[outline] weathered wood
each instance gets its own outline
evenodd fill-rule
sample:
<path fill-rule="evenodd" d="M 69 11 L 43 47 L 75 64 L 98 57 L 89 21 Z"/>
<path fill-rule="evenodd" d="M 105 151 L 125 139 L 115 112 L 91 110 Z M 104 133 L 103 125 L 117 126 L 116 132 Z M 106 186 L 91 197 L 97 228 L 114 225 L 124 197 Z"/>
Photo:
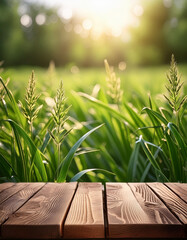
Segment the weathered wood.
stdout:
<path fill-rule="evenodd" d="M 77 183 L 48 183 L 22 207 L 5 222 L 2 226 L 2 237 L 5 238 L 35 239 L 56 239 L 62 237 L 62 226 L 71 201 L 75 191 Z"/>
<path fill-rule="evenodd" d="M 174 237 L 183 237 L 183 226 L 170 212 L 153 192 L 144 184 L 138 183 L 134 184 L 118 183 L 107 183 L 106 186 L 107 202 L 107 206 L 109 238 L 137 238 Z"/>
<path fill-rule="evenodd" d="M 1 183 L 0 186 L 0 192 L 2 192 L 4 190 L 8 189 L 8 188 L 13 186 L 15 184 L 11 182 L 6 182 L 8 183 Z"/>
<path fill-rule="evenodd" d="M 27 183 L 18 183 L 14 185 L 7 189 L 3 190 L 0 194 L 0 204 L 2 203 L 12 196 L 19 191 L 23 189 L 27 186 Z"/>
<path fill-rule="evenodd" d="M 181 183 L 165 183 L 165 185 L 166 185 L 171 189 L 181 198 L 186 202 L 187 202 L 187 184 Z"/>
<path fill-rule="evenodd" d="M 168 208 L 178 217 L 183 224 L 187 224 L 187 204 L 172 191 L 167 187 L 164 184 L 160 183 L 149 183 L 148 185 L 154 190 L 165 203 Z"/>
<path fill-rule="evenodd" d="M 103 206 L 102 187 L 101 183 L 79 183 L 77 191 L 72 203 L 64 225 L 64 238 L 101 238 L 105 237 L 104 221 L 103 212 Z"/>
<path fill-rule="evenodd" d="M 28 184 L 27 187 L 26 187 L 9 198 L 1 204 L 0 205 L 0 224 L 2 224 L 6 219 L 7 221 L 8 217 L 18 209 L 32 196 L 43 186 L 46 184 L 42 183 L 36 183 L 34 184 Z"/>

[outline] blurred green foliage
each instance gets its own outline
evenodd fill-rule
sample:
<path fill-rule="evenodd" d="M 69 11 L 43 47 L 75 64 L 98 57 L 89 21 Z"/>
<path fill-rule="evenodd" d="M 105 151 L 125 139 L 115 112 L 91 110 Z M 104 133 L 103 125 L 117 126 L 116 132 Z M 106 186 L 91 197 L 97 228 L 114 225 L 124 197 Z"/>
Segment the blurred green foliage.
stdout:
<path fill-rule="evenodd" d="M 57 13 L 57 7 L 50 8 L 35 1 L 30 1 L 22 0 L 18 1 L 14 0 L 0 0 L 0 60 L 4 60 L 4 66 L 29 65 L 47 66 L 52 59 L 57 66 L 63 66 L 70 63 L 85 67 L 94 66 L 103 66 L 103 59 L 108 59 L 112 65 L 116 65 L 121 61 L 129 62 L 128 64 L 144 65 L 161 64 L 168 62 L 173 52 L 179 62 L 187 62 L 187 0 L 151 0 L 147 1 L 143 0 L 140 3 L 144 10 L 143 15 L 139 18 L 140 22 L 138 27 L 127 27 L 131 37 L 131 41 L 122 41 L 121 37 L 116 37 L 104 34 L 98 39 L 93 39 L 89 33 L 85 38 L 76 33 L 71 29 L 77 24 L 81 24 L 82 20 L 73 16 L 68 23 L 62 20 Z M 46 18 L 45 24 L 36 24 L 36 17 L 41 14 Z M 25 13 L 29 18 L 27 26 L 21 24 L 20 19 Z"/>

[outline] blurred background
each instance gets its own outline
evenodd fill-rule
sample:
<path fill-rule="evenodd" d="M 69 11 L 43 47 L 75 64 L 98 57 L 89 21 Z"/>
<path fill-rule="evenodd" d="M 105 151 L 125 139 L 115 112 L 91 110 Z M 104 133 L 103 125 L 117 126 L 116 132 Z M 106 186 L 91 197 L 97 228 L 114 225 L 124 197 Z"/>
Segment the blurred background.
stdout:
<path fill-rule="evenodd" d="M 158 65 L 169 63 L 172 52 L 179 63 L 187 62 L 187 0 L 112 0 L 55 0 L 51 1 L 43 0 L 0 0 L 0 60 L 4 61 L 3 67 L 23 65 L 41 66 L 47 67 L 52 59 L 56 66 L 66 66 L 70 65 L 75 66 L 74 71 L 77 71 L 76 66 L 81 67 L 103 67 L 103 60 L 106 59 L 113 65 L 117 66 L 122 70 L 126 68 L 126 64 L 136 66 Z"/>
<path fill-rule="evenodd" d="M 82 144 L 75 157 L 68 172 L 68 182 L 76 173 L 85 169 L 100 168 L 108 170 L 116 174 L 108 177 L 101 173 L 94 173 L 82 180 L 95 181 L 99 179 L 107 181 L 163 181 L 159 171 L 154 171 L 152 165 L 153 157 L 170 181 L 186 181 L 186 163 L 185 154 L 187 112 L 186 103 L 182 106 L 183 97 L 187 92 L 187 0 L 0 0 L 0 74 L 5 83 L 12 92 L 16 101 L 12 101 L 11 94 L 5 94 L 4 88 L 0 82 L 0 119 L 11 118 L 22 126 L 19 117 L 19 109 L 25 112 L 21 102 L 30 108 L 25 92 L 32 69 L 35 73 L 31 79 L 36 79 L 36 96 L 40 96 L 34 108 L 34 113 L 39 114 L 32 123 L 24 124 L 26 131 L 39 149 L 45 154 L 46 158 L 43 162 L 48 175 L 48 181 L 54 181 L 60 158 L 64 158 L 71 147 L 88 131 L 101 123 L 106 123 L 103 127 L 94 133 Z M 34 182 L 38 171 L 31 175 L 30 164 L 24 172 L 22 162 L 29 162 L 33 164 L 27 153 L 27 141 L 21 141 L 24 137 L 20 133 L 21 153 L 14 146 L 17 140 L 5 121 L 0 121 L 0 175 L 5 179 L 13 179 L 10 166 L 16 166 L 18 181 L 27 181 L 28 177 L 24 178 L 23 173 L 29 172 L 29 180 L 33 174 Z M 59 95 L 59 84 L 62 79 L 67 99 L 66 106 L 72 106 L 68 113 L 70 117 L 64 127 L 67 131 L 73 127 L 72 131 L 64 141 L 60 149 L 50 136 L 48 130 L 54 128 L 51 124 L 51 113 L 55 103 L 56 89 Z M 172 54 L 174 54 L 181 77 L 181 85 L 175 86 L 170 90 L 172 83 L 168 81 L 167 76 Z M 162 123 L 171 122 L 181 125 L 179 129 L 184 141 L 180 140 L 181 145 L 168 134 L 169 129 L 160 122 L 163 117 L 168 120 Z M 164 95 L 168 96 L 181 107 L 180 114 L 172 109 Z M 147 113 L 144 107 L 149 107 L 157 112 L 158 119 Z M 150 147 L 152 157 L 148 156 L 140 143 Z M 104 59 L 108 60 L 109 65 L 115 67 L 105 71 Z M 171 95 L 175 90 L 179 96 Z M 141 142 L 141 135 L 146 142 Z"/>

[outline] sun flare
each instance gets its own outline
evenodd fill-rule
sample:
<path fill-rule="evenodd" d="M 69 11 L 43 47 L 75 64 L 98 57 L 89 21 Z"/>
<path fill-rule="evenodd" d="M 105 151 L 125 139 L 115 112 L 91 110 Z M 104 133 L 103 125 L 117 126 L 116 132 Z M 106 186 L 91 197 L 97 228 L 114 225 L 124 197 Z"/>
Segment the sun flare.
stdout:
<path fill-rule="evenodd" d="M 64 21 L 68 23 L 69 20 L 74 16 L 82 19 L 82 24 L 74 27 L 74 31 L 80 35 L 83 31 L 91 31 L 93 35 L 98 36 L 102 35 L 103 33 L 117 37 L 127 34 L 129 27 L 139 27 L 139 18 L 143 13 L 143 8 L 138 0 L 132 0 L 130 1 L 124 0 L 77 0 L 63 0 L 61 8 L 59 8 L 58 13 Z"/>

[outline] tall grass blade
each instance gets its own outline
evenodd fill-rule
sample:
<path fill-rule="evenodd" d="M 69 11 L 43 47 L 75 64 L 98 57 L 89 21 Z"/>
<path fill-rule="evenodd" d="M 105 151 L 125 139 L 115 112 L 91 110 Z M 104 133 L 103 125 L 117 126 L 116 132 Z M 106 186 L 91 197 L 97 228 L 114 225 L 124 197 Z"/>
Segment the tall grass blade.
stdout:
<path fill-rule="evenodd" d="M 74 156 L 74 155 L 81 144 L 90 134 L 98 129 L 102 126 L 104 125 L 102 124 L 98 126 L 88 132 L 81 137 L 74 145 L 68 153 L 60 166 L 59 173 L 59 175 L 57 179 L 57 182 L 64 182 L 66 179 L 67 174 L 72 160 Z"/>
<path fill-rule="evenodd" d="M 13 111 L 14 111 L 15 115 L 15 116 L 20 124 L 22 125 L 20 126 L 24 126 L 25 121 L 24 120 L 23 116 L 21 114 L 17 104 L 14 97 L 12 93 L 7 87 L 1 77 L 0 76 L 0 81 L 2 84 L 4 88 L 5 89 L 11 103 Z"/>
<path fill-rule="evenodd" d="M 168 122 L 162 115 L 155 111 L 149 108 L 145 107 L 141 110 L 144 111 L 150 116 L 154 116 L 158 119 L 163 123 L 166 125 L 168 124 Z"/>
<path fill-rule="evenodd" d="M 85 174 L 89 172 L 96 171 L 101 171 L 109 174 L 116 175 L 114 174 L 113 173 L 103 169 L 95 168 L 91 168 L 93 169 L 86 169 L 76 174 L 70 181 L 70 182 L 74 182 L 78 180 Z"/>
<path fill-rule="evenodd" d="M 160 167 L 157 161 L 156 162 L 156 157 L 158 153 L 153 156 L 148 146 L 149 145 L 151 145 L 155 147 L 161 151 L 160 147 L 157 146 L 142 139 L 141 135 L 139 139 L 139 140 L 144 151 L 148 159 L 151 163 L 155 170 L 157 175 L 158 176 L 162 179 L 164 179 L 164 181 L 169 181 L 167 177 L 165 176 Z"/>
<path fill-rule="evenodd" d="M 47 181 L 47 176 L 46 172 L 42 159 L 41 154 L 39 150 L 35 145 L 32 140 L 28 135 L 23 128 L 20 127 L 17 123 L 10 119 L 9 120 L 5 120 L 9 122 L 12 127 L 14 131 L 14 133 L 19 134 L 19 136 L 23 138 L 25 143 L 28 145 L 31 154 L 32 160 L 31 158 L 31 163 L 32 161 L 34 162 L 34 166 L 36 166 L 38 170 L 36 176 L 38 180 Z"/>
<path fill-rule="evenodd" d="M 24 181 L 26 181 L 27 183 L 28 179 L 27 166 L 27 162 L 24 160 L 26 160 L 24 155 L 24 151 L 22 145 L 20 136 L 17 130 L 17 128 L 13 128 L 14 133 L 19 153 L 19 166 L 16 168 L 18 168 L 20 172 L 19 176 L 22 178 L 19 180 Z"/>
<path fill-rule="evenodd" d="M 135 144 L 135 146 L 130 158 L 128 166 L 127 175 L 128 181 L 134 181 L 135 177 L 136 177 L 137 171 L 138 160 L 140 152 L 140 143 L 138 140 Z"/>
<path fill-rule="evenodd" d="M 10 163 L 6 160 L 4 156 L 0 153 L 0 175 L 3 176 L 4 176 L 4 175 L 8 177 L 9 178 L 6 180 L 10 180 L 11 176 L 11 174 L 15 174 L 15 172 Z"/>
<path fill-rule="evenodd" d="M 172 135 L 171 134 L 172 131 L 169 134 L 168 130 L 169 128 L 167 129 L 166 130 L 166 134 L 165 132 L 168 147 L 169 151 L 169 155 L 171 163 L 172 169 L 171 167 L 172 172 L 170 177 L 174 179 L 172 180 L 183 181 L 183 176 L 182 171 L 183 173 L 183 167 L 185 167 L 185 163 L 181 160 L 183 159 L 181 156 L 182 152 L 186 150 L 185 149 L 183 150 L 177 146 L 176 141 L 175 143 Z M 171 129 L 174 130 L 174 134 L 178 133 L 173 129 Z M 172 128 L 170 124 L 170 129 Z M 186 159 L 185 157 L 184 159 Z M 175 135 L 174 136 L 176 137 Z"/>
<path fill-rule="evenodd" d="M 121 119 L 125 120 L 125 121 L 129 122 L 125 116 L 118 111 L 111 107 L 107 104 L 89 95 L 88 94 L 79 92 L 79 95 L 93 103 L 100 107 L 101 107 L 110 112 L 113 113 L 113 114 Z"/>
<path fill-rule="evenodd" d="M 187 159 L 187 147 L 180 134 L 178 130 L 177 131 L 177 127 L 176 125 L 172 123 L 168 123 L 167 127 L 169 128 L 176 140 L 179 146 L 180 151 L 183 157 L 183 159 Z"/>

